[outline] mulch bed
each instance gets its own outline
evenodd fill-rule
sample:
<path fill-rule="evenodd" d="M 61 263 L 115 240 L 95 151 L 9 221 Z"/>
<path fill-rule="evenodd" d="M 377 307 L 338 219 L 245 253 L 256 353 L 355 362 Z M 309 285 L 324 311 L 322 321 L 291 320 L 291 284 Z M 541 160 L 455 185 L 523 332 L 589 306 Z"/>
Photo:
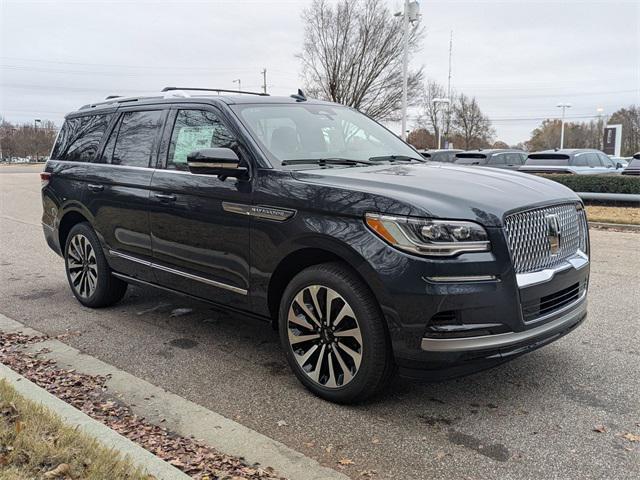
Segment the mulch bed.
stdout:
<path fill-rule="evenodd" d="M 223 454 L 196 440 L 178 435 L 159 426 L 151 424 L 133 414 L 130 408 L 108 394 L 106 386 L 107 377 L 82 374 L 72 370 L 59 369 L 53 360 L 39 358 L 37 354 L 30 354 L 23 349 L 25 345 L 42 341 L 47 337 L 28 336 L 18 333 L 0 333 L 0 362 L 79 410 L 140 445 L 144 448 L 197 480 L 275 479 L 286 480 L 274 472 L 272 468 L 248 465 L 243 459 Z M 47 352 L 43 348 L 40 353 Z"/>

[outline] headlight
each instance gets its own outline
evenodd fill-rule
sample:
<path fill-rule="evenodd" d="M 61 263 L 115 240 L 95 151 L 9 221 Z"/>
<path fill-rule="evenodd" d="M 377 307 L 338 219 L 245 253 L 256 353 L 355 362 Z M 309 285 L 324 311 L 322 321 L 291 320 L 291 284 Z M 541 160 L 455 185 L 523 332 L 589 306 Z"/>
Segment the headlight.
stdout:
<path fill-rule="evenodd" d="M 367 213 L 365 217 L 366 224 L 380 237 L 397 248 L 404 251 L 425 256 L 451 256 L 466 252 L 480 252 L 489 251 L 491 247 L 486 230 L 479 224 L 467 221 L 437 220 L 385 215 L 381 214 Z"/>

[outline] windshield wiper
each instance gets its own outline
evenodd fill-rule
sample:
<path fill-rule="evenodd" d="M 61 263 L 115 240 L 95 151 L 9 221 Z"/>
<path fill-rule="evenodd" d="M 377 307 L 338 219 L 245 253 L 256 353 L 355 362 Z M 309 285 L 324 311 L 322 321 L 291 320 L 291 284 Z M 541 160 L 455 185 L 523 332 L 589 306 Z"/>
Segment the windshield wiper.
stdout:
<path fill-rule="evenodd" d="M 371 157 L 369 159 L 370 162 L 377 162 L 388 161 L 392 162 L 397 161 L 413 161 L 413 160 L 425 163 L 426 161 L 425 159 L 421 159 L 416 157 L 412 157 L 404 155 L 389 155 L 385 156 L 381 156 Z"/>
<path fill-rule="evenodd" d="M 372 163 L 371 161 L 348 159 L 335 157 L 333 158 L 307 159 L 296 159 L 284 160 L 280 163 L 284 166 L 291 165 L 316 164 L 321 166 L 328 165 L 355 165 L 360 164 L 371 165 Z"/>

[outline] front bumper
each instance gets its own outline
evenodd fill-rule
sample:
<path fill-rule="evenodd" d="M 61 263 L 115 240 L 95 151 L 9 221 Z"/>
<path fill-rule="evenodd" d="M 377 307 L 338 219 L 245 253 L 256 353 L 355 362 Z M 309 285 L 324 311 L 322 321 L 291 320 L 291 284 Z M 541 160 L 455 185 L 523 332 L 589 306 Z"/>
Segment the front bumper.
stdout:
<path fill-rule="evenodd" d="M 561 311 L 560 316 L 545 324 L 523 331 L 473 337 L 444 339 L 438 338 L 423 338 L 421 345 L 422 350 L 433 352 L 463 352 L 489 350 L 506 349 L 519 345 L 530 343 L 534 344 L 539 342 L 539 340 L 551 337 L 559 333 L 571 328 L 585 317 L 587 312 L 586 289 L 577 300 L 563 308 L 564 315 Z"/>
<path fill-rule="evenodd" d="M 488 252 L 437 260 L 412 257 L 386 249 L 386 255 L 393 258 L 393 263 L 387 260 L 383 266 L 394 265 L 393 269 L 378 270 L 391 302 L 383 310 L 386 316 L 395 359 L 402 375 L 413 378 L 436 380 L 459 376 L 488 368 L 557 340 L 580 324 L 586 317 L 588 283 L 590 266 L 587 255 L 577 255 L 558 267 L 533 274 L 516 275 L 503 234 L 499 229 L 488 229 L 494 249 Z M 449 312 L 463 328 L 454 334 L 447 334 L 445 328 L 434 333 L 433 322 L 437 316 Z"/>

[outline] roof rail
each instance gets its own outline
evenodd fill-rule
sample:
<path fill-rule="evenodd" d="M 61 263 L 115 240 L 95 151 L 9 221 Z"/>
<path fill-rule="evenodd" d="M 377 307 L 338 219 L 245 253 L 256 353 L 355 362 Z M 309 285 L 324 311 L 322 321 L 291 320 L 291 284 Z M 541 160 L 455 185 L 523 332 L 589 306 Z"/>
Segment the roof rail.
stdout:
<path fill-rule="evenodd" d="M 79 110 L 83 110 L 102 106 L 118 104 L 129 102 L 133 102 L 150 99 L 157 99 L 163 97 L 157 96 L 145 96 L 127 97 L 123 97 L 111 95 L 106 98 L 105 101 L 82 105 Z"/>
<path fill-rule="evenodd" d="M 199 91 L 210 91 L 220 93 L 225 93 L 244 94 L 262 96 L 269 96 L 269 94 L 261 92 L 242 91 L 238 90 L 232 90 L 213 88 L 200 88 L 194 87 L 196 88 L 182 87 L 166 87 L 161 90 L 161 92 L 166 92 L 176 90 Z"/>

